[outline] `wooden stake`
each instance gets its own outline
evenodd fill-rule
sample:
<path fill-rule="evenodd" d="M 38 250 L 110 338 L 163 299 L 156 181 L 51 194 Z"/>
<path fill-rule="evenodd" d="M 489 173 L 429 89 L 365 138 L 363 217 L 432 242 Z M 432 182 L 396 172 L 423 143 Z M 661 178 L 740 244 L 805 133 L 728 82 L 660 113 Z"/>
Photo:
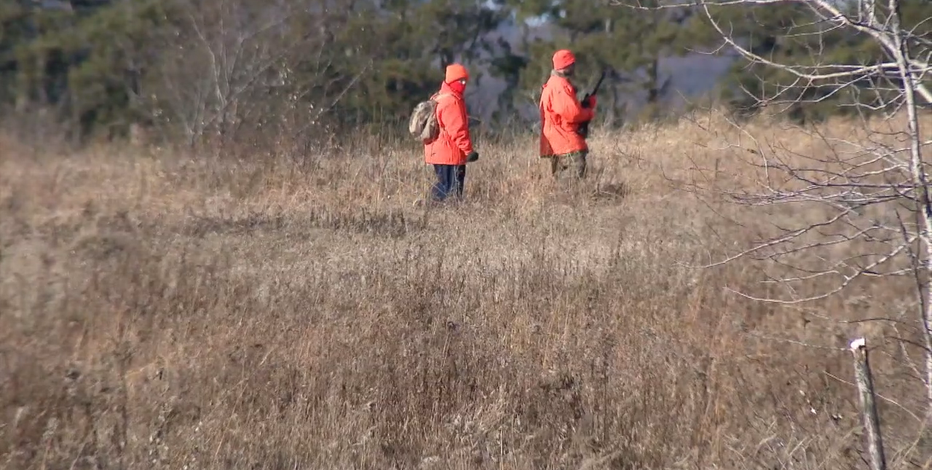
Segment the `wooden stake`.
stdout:
<path fill-rule="evenodd" d="M 855 377 L 859 391 L 859 397 L 871 466 L 871 470 L 886 470 L 886 465 L 879 423 L 879 419 L 876 407 L 872 377 L 868 359 L 868 352 L 866 346 L 866 340 L 862 337 L 850 342 L 850 349 L 854 356 Z"/>

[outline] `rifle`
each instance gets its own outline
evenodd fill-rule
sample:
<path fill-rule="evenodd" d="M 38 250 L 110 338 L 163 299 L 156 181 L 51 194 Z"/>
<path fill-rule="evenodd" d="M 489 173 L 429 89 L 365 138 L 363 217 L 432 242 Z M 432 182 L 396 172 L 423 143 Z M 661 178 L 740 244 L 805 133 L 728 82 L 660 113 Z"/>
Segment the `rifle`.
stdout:
<path fill-rule="evenodd" d="M 589 98 L 596 95 L 606 75 L 606 71 L 603 67 L 600 77 L 597 82 L 592 91 L 586 94 L 582 102 L 582 106 L 584 109 L 589 107 Z M 577 133 L 585 138 L 588 134 L 590 121 L 587 121 L 580 124 L 578 128 Z"/>

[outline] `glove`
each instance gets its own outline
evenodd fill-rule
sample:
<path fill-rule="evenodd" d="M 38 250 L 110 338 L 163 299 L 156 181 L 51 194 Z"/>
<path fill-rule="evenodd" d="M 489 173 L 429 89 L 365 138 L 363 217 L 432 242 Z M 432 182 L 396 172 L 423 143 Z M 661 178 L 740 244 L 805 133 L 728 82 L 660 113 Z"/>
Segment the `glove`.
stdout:
<path fill-rule="evenodd" d="M 471 151 L 467 156 L 467 162 L 474 162 L 478 160 L 479 158 L 479 154 L 475 151 Z"/>
<path fill-rule="evenodd" d="M 597 103 L 596 97 L 595 95 L 591 95 L 588 99 L 588 108 L 593 109 L 596 107 L 596 101 Z"/>

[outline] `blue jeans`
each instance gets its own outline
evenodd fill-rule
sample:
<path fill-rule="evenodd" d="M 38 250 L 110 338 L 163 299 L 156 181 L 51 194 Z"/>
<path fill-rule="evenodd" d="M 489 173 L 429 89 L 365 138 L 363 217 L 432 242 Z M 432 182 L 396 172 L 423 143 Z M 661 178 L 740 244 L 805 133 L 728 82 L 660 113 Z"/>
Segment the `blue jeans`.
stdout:
<path fill-rule="evenodd" d="M 466 173 L 466 165 L 447 165 L 433 164 L 437 179 L 432 188 L 432 198 L 436 201 L 442 201 L 452 194 L 458 198 L 462 197 Z"/>

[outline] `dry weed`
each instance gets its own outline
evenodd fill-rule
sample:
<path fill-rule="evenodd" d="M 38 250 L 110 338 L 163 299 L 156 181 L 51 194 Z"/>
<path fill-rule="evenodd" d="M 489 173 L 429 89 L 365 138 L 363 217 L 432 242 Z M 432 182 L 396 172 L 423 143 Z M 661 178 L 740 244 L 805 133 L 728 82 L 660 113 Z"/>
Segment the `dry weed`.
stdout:
<path fill-rule="evenodd" d="M 426 192 L 430 176 L 415 145 L 360 142 L 353 148 L 298 154 L 281 149 L 264 154 L 246 152 L 219 158 L 103 147 L 65 156 L 6 146 L 0 164 L 0 461 L 5 468 L 596 468 L 641 469 L 679 468 L 864 469 L 851 367 L 843 347 L 853 334 L 866 333 L 873 344 L 892 468 L 928 468 L 932 437 L 919 437 L 920 392 L 899 334 L 884 323 L 838 323 L 906 307 L 910 288 L 885 279 L 805 309 L 776 308 L 727 294 L 725 285 L 759 289 L 760 266 L 743 262 L 708 271 L 686 268 L 752 236 L 762 214 L 703 201 L 673 184 L 705 178 L 735 186 L 751 181 L 739 164 L 741 148 L 720 149 L 745 137 L 714 118 L 623 134 L 594 136 L 590 180 L 578 186 L 554 184 L 534 156 L 533 137 L 508 143 L 480 142 L 482 160 L 467 170 L 467 201 L 457 207 L 423 208 L 411 204 Z M 760 122 L 749 130 L 756 138 L 782 139 L 800 153 L 826 151 L 797 135 Z M 746 223 L 746 233 L 724 224 L 716 212 Z"/>

